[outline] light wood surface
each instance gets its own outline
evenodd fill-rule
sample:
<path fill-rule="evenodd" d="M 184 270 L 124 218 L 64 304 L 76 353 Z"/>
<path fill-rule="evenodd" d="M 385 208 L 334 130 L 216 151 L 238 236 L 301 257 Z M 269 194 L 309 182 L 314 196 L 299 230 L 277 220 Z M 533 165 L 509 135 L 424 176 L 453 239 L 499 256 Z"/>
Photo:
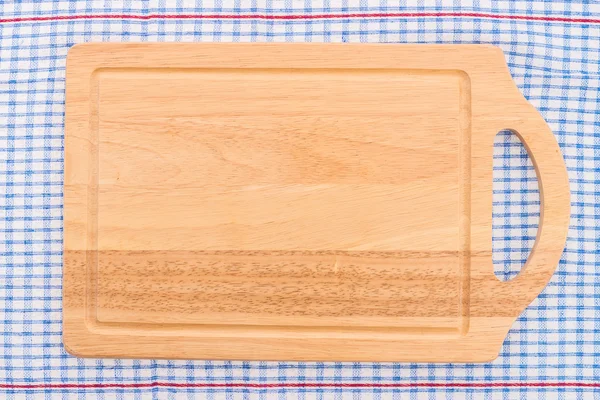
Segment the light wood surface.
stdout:
<path fill-rule="evenodd" d="M 449 362 L 486 361 L 495 358 L 513 321 L 545 286 L 559 262 L 568 229 L 570 201 L 567 174 L 555 137 L 536 110 L 523 98 L 512 81 L 500 49 L 479 45 L 201 44 L 104 44 L 76 45 L 67 57 L 65 172 L 65 213 L 63 326 L 65 347 L 75 355 L 90 357 L 181 358 L 281 360 L 351 360 Z M 494 136 L 502 129 L 514 129 L 528 150 L 538 175 L 541 201 L 540 227 L 534 248 L 521 274 L 507 283 L 494 278 L 492 262 L 492 160 Z"/>

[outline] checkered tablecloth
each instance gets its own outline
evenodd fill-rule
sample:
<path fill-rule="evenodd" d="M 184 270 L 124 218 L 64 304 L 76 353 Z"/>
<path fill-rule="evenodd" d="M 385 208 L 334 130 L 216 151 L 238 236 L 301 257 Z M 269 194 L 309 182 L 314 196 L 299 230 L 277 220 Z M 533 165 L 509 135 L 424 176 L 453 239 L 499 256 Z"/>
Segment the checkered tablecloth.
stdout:
<path fill-rule="evenodd" d="M 401 7 L 390 1 L 286 0 L 214 1 L 78 1 L 42 1 L 0 2 L 0 398 L 19 399 L 113 399 L 250 398 L 447 399 L 512 398 L 580 399 L 600 398 L 600 5 L 594 1 L 454 1 L 403 1 Z M 67 354 L 61 344 L 61 291 L 65 58 L 71 45 L 89 41 L 181 41 L 196 42 L 225 41 L 453 43 L 491 43 L 503 48 L 513 78 L 524 95 L 539 109 L 556 135 L 567 163 L 572 191 L 572 219 L 566 248 L 559 266 L 548 287 L 513 326 L 497 361 L 482 365 L 183 361 L 78 359 Z M 494 221 L 493 244 L 496 275 L 507 280 L 518 272 L 534 242 L 539 213 L 539 199 L 535 172 L 519 140 L 505 132 L 497 136 L 494 158 Z"/>

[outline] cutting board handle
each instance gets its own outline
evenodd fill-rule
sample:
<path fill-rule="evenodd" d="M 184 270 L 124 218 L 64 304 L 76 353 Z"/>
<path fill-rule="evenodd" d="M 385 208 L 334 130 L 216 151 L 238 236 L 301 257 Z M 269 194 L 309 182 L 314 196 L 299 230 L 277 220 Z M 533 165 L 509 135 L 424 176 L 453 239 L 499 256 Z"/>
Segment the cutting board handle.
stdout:
<path fill-rule="evenodd" d="M 529 108 L 530 112 L 524 113 L 530 117 L 511 120 L 509 129 L 519 137 L 527 150 L 532 161 L 537 175 L 540 195 L 540 217 L 538 230 L 535 242 L 528 258 L 520 273 L 514 279 L 507 282 L 497 282 L 506 298 L 527 298 L 527 305 L 540 293 L 554 274 L 564 249 L 570 221 L 570 195 L 568 175 L 558 144 L 550 128 L 535 108 L 526 102 L 523 107 Z"/>

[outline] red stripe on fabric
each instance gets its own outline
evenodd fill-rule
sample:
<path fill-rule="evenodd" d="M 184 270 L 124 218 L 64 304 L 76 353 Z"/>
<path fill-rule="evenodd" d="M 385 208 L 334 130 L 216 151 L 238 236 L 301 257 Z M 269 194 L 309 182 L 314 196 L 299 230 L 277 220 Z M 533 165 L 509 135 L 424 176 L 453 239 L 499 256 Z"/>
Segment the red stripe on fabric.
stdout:
<path fill-rule="evenodd" d="M 182 383 L 160 382 L 151 382 L 149 383 L 68 383 L 44 384 L 0 384 L 0 389 L 108 389 L 112 388 L 121 389 L 135 389 L 161 387 L 180 388 L 237 388 L 260 389 L 303 388 L 363 388 L 368 389 L 401 388 L 509 388 L 513 387 L 520 388 L 563 388 L 567 387 L 586 388 L 600 388 L 600 383 L 568 382 L 481 382 L 449 383 L 424 382 L 416 383 L 318 383 L 302 382 L 260 383 Z"/>
<path fill-rule="evenodd" d="M 516 20 L 596 24 L 600 23 L 600 19 L 577 18 L 562 16 L 509 15 L 505 14 L 447 12 L 421 12 L 417 13 L 405 12 L 385 12 L 381 13 L 344 13 L 322 14 L 292 14 L 280 15 L 258 14 L 230 14 L 226 15 L 216 14 L 161 14 L 139 15 L 115 14 L 46 16 L 30 17 L 17 17 L 0 19 L 0 23 L 11 23 L 45 21 L 76 20 L 101 19 L 157 20 L 164 19 L 195 19 L 242 20 L 252 19 L 259 20 L 310 20 L 321 19 L 376 18 L 415 18 L 438 17 L 456 17 L 480 18 Z"/>

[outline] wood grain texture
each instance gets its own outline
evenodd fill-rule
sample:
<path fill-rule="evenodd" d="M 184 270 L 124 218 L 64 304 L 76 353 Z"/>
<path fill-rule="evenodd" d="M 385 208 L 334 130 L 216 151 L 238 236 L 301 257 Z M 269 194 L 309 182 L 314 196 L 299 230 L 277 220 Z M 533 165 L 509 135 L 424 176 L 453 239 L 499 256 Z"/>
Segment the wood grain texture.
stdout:
<path fill-rule="evenodd" d="M 569 220 L 569 189 L 565 167 L 556 141 L 542 118 L 513 85 L 500 49 L 479 45 L 193 44 L 98 44 L 75 45 L 68 54 L 65 156 L 65 220 L 63 321 L 65 347 L 75 355 L 92 357 L 473 362 L 494 359 L 513 321 L 547 284 L 563 251 Z M 534 248 L 522 272 L 510 282 L 500 282 L 494 277 L 491 256 L 492 160 L 494 135 L 501 129 L 514 129 L 525 145 L 536 167 L 541 195 L 540 226 Z"/>

